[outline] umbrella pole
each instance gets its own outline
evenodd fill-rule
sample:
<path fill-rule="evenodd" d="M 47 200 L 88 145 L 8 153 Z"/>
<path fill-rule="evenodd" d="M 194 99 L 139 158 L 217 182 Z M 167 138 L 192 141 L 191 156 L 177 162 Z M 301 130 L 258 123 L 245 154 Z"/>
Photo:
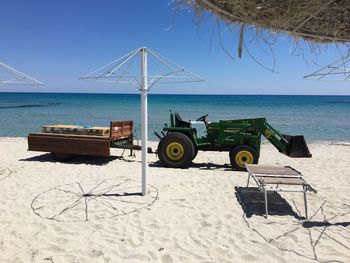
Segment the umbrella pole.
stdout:
<path fill-rule="evenodd" d="M 141 94 L 140 96 L 141 100 L 141 131 L 142 145 L 141 143 L 142 151 L 142 187 L 141 192 L 142 196 L 147 196 L 148 158 L 147 154 L 148 152 L 148 116 L 147 95 L 149 88 L 153 86 L 158 80 L 162 80 L 163 83 L 167 82 L 171 83 L 178 82 L 185 82 L 202 81 L 202 79 L 196 75 L 190 72 L 148 48 L 143 47 L 137 49 L 110 63 L 98 69 L 87 75 L 79 78 L 83 80 L 107 80 L 110 82 L 125 82 L 133 84 L 136 84 Z M 158 68 L 159 73 L 151 74 L 152 81 L 148 82 L 148 53 L 149 57 L 158 67 L 163 65 L 168 73 L 164 74 L 160 68 Z M 129 72 L 128 69 L 134 57 L 140 55 L 140 74 L 135 75 L 135 74 Z M 123 65 L 127 69 L 120 69 Z M 151 68 L 150 71 L 155 70 Z"/>
<path fill-rule="evenodd" d="M 148 134 L 148 121 L 147 110 L 148 112 L 147 97 L 148 88 L 147 79 L 147 49 L 142 47 L 141 52 L 141 122 L 142 144 L 142 195 L 146 197 L 147 191 L 147 173 L 148 167 L 147 152 L 148 146 L 147 148 Z"/>

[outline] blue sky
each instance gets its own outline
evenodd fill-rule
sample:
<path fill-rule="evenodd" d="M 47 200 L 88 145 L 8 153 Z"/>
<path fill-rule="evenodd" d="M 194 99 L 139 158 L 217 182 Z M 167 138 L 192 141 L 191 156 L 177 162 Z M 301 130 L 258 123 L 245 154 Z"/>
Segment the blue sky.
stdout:
<path fill-rule="evenodd" d="M 350 82 L 326 82 L 303 80 L 303 76 L 313 72 L 320 67 L 312 62 L 317 59 L 318 64 L 325 65 L 339 58 L 338 49 L 333 46 L 323 48 L 320 56 L 310 55 L 309 46 L 302 42 L 298 43 L 297 52 L 293 52 L 296 44 L 285 37 L 280 37 L 271 47 L 276 60 L 275 69 L 278 73 L 273 73 L 259 65 L 244 49 L 242 59 L 237 59 L 237 32 L 229 30 L 224 24 L 218 24 L 214 16 L 207 14 L 198 26 L 194 21 L 195 16 L 190 9 L 179 10 L 167 0 L 136 1 L 104 0 L 63 0 L 59 1 L 37 0 L 0 0 L 0 15 L 0 60 L 44 82 L 43 86 L 15 86 L 1 87 L 1 91 L 70 92 L 137 93 L 136 89 L 121 85 L 79 81 L 78 78 L 138 47 L 147 46 L 204 78 L 206 82 L 154 87 L 153 93 L 227 94 L 328 94 L 350 95 Z M 273 58 L 267 45 L 256 41 L 250 42 L 256 34 L 248 30 L 244 33 L 249 53 L 261 63 L 272 69 Z M 236 60 L 231 59 L 222 47 L 220 39 L 224 47 Z M 306 58 L 297 54 L 304 50 Z"/>

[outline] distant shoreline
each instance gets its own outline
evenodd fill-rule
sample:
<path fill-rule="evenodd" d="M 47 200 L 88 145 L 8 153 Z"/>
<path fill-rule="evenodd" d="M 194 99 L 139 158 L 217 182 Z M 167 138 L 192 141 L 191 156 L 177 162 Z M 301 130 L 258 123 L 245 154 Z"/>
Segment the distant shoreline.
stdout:
<path fill-rule="evenodd" d="M 150 96 L 154 95 L 167 96 L 290 96 L 321 97 L 350 97 L 350 94 L 346 95 L 338 94 L 203 94 L 205 93 L 194 94 L 190 93 L 186 94 L 180 94 L 168 93 L 170 94 L 162 93 L 154 93 L 150 92 L 149 94 Z M 107 93 L 85 92 L 38 92 L 34 91 L 30 92 L 26 92 L 12 91 L 14 92 L 2 91 L 0 89 L 0 94 L 54 94 L 58 94 L 62 95 L 63 94 L 71 95 L 78 94 L 76 95 L 82 94 L 87 95 L 91 94 L 92 95 L 139 95 L 139 92 L 131 93 Z"/>
<path fill-rule="evenodd" d="M 349 142 L 345 141 L 341 141 L 335 140 L 336 141 L 322 140 L 314 140 L 316 141 L 310 140 L 312 141 L 307 141 L 307 144 L 310 145 L 329 145 L 346 146 L 350 146 L 350 140 Z M 23 137 L 19 136 L 18 137 L 14 136 L 0 136 L 0 141 L 3 140 L 8 140 L 15 139 L 13 140 L 22 139 L 27 139 L 27 137 Z M 262 144 L 271 144 L 271 143 L 264 139 L 262 142 Z M 156 145 L 159 141 L 152 140 L 148 140 L 149 143 L 156 143 Z M 141 141 L 142 140 L 139 140 L 139 144 Z"/>

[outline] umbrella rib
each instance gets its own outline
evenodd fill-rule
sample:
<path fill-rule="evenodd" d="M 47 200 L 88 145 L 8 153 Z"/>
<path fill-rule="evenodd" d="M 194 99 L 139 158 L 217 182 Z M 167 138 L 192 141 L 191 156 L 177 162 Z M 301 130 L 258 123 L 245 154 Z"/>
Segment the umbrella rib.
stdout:
<path fill-rule="evenodd" d="M 120 67 L 133 56 L 132 55 L 128 56 L 125 60 L 122 60 L 122 62 L 118 62 L 116 66 L 112 66 L 111 68 L 106 71 L 104 71 L 95 79 L 97 80 L 101 78 L 104 78 L 109 77 L 110 73 L 111 74 Z M 106 73 L 107 71 L 107 75 L 105 75 Z"/>
<path fill-rule="evenodd" d="M 168 78 L 173 76 L 169 76 L 174 73 L 176 72 L 171 72 L 169 73 L 167 74 L 169 75 L 164 74 L 166 75 L 158 76 L 154 76 L 150 82 L 150 87 L 148 88 L 150 88 L 160 80 L 164 78 L 164 79 L 168 79 Z M 179 69 L 178 71 L 180 71 Z"/>
<path fill-rule="evenodd" d="M 197 81 L 202 81 L 203 79 L 197 75 L 183 67 L 172 61 L 164 57 L 156 52 L 152 50 L 148 49 L 150 52 L 156 55 L 160 58 L 162 58 L 162 59 L 171 63 L 178 67 L 183 69 L 185 71 L 191 75 L 195 78 L 199 80 Z"/>
<path fill-rule="evenodd" d="M 4 63 L 0 62 L 0 66 L 4 67 L 5 69 L 11 73 L 15 74 L 17 77 L 18 78 L 26 79 L 30 82 L 27 84 L 43 84 L 42 82 L 28 75 L 24 74 L 24 73 L 17 70 Z M 17 83 L 25 83 L 18 81 Z M 12 81 L 12 83 L 16 83 L 17 82 Z M 11 81 L 8 81 L 9 82 L 7 83 L 11 83 Z M 3 81 L 6 83 L 7 81 Z M 33 83 L 30 83 L 31 82 Z"/>
<path fill-rule="evenodd" d="M 135 50 L 134 50 L 123 56 L 111 62 L 106 65 L 105 65 L 90 73 L 80 78 L 81 79 L 90 78 L 91 76 L 92 75 L 97 72 L 117 62 L 118 61 L 119 61 L 126 58 L 127 57 L 131 56 L 135 53 L 136 53 L 140 51 L 140 48 L 139 48 Z"/>
<path fill-rule="evenodd" d="M 175 72 L 175 70 L 176 68 L 171 66 L 171 64 L 169 62 L 171 62 L 171 61 L 168 62 L 168 61 L 158 55 L 151 50 L 149 50 L 150 54 L 151 54 L 157 59 L 160 61 L 166 66 L 173 72 Z M 179 66 L 174 63 L 172 63 L 179 67 L 182 68 Z M 175 74 L 177 75 L 176 72 Z"/>
<path fill-rule="evenodd" d="M 135 54 L 127 66 L 125 70 L 121 69 L 121 68 L 118 70 L 123 71 L 125 72 L 123 73 L 118 77 L 120 78 L 117 78 L 117 81 L 120 81 L 122 77 L 123 77 L 125 73 L 127 73 L 131 74 L 127 71 L 134 61 L 135 61 L 136 56 Z M 136 77 L 131 77 L 134 78 L 137 80 Z"/>
<path fill-rule="evenodd" d="M 129 61 L 130 59 L 135 58 L 135 57 L 137 53 L 133 53 L 132 55 L 127 58 L 116 67 L 109 73 L 106 75 L 107 77 L 112 73 L 123 66 L 123 65 Z"/>

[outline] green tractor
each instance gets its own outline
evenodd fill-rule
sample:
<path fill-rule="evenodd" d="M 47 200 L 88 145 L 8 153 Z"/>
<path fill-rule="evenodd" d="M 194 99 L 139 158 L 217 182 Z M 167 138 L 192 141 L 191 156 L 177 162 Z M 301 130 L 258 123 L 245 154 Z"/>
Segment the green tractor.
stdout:
<path fill-rule="evenodd" d="M 198 151 L 227 151 L 233 168 L 240 171 L 245 170 L 245 164 L 254 164 L 258 163 L 260 154 L 261 134 L 278 149 L 278 151 L 290 157 L 312 157 L 310 153 L 304 138 L 302 135 L 294 136 L 284 135 L 268 124 L 265 118 L 244 119 L 232 120 L 221 120 L 217 122 L 208 122 L 207 119 L 208 114 L 202 116 L 195 121 L 183 121 L 179 114 L 170 112 L 170 125 L 165 124 L 162 132 L 162 136 L 156 132 L 154 133 L 160 140 L 157 151 L 158 156 L 163 166 L 175 168 L 188 168 L 192 161 L 197 155 Z M 206 128 L 205 136 L 199 136 L 196 128 L 193 127 L 195 123 L 203 123 Z"/>

